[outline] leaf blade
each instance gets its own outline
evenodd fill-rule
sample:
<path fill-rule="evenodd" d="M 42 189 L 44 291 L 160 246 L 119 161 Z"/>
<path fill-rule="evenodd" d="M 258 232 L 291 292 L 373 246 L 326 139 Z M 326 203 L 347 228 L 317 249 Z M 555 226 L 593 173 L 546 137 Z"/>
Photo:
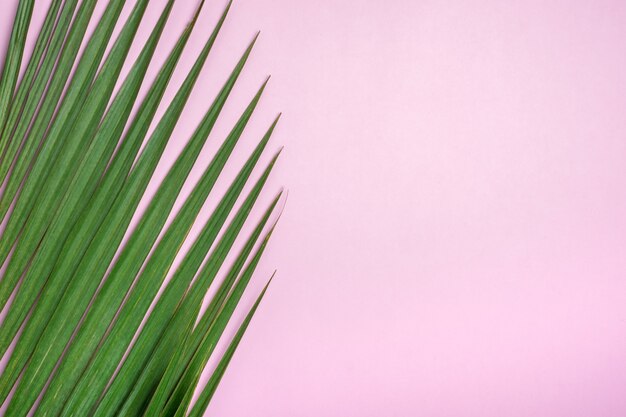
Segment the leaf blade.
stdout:
<path fill-rule="evenodd" d="M 11 105 L 11 100 L 13 96 L 19 73 L 22 58 L 24 51 L 28 29 L 32 15 L 34 6 L 34 0 L 25 0 L 19 2 L 8 48 L 0 80 L 0 130 L 4 129 L 5 124 Z"/>
<path fill-rule="evenodd" d="M 264 297 L 267 290 L 276 272 L 274 272 L 260 294 L 236 333 L 217 366 L 190 412 L 189 417 L 202 417 L 222 378 L 254 315 Z"/>

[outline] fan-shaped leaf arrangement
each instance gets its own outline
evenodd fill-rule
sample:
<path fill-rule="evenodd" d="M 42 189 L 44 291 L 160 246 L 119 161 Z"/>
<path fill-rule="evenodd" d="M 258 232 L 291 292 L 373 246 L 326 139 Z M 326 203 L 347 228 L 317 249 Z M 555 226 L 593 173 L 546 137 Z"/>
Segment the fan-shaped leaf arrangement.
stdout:
<path fill-rule="evenodd" d="M 211 192 L 258 103 L 266 83 L 256 93 L 181 206 L 174 213 L 173 206 L 245 64 L 257 37 L 247 48 L 134 226 L 130 224 L 231 6 L 227 6 L 195 62 L 160 118 L 155 115 L 198 17 L 202 3 L 142 96 L 138 96 L 174 2 L 168 1 L 125 79 L 119 78 L 149 0 L 137 0 L 117 36 L 112 40 L 125 0 L 110 0 L 87 37 L 97 0 L 52 0 L 24 69 L 22 61 L 35 0 L 20 0 L 6 53 L 0 86 L 0 216 L 5 219 L 0 241 L 0 262 L 4 263 L 0 284 L 0 304 L 5 314 L 0 329 L 0 349 L 5 367 L 0 376 L 0 397 L 8 416 L 136 416 L 202 416 L 265 291 L 261 293 L 236 333 L 193 407 L 190 403 L 201 374 L 223 334 L 264 251 L 274 226 L 270 224 L 281 194 L 272 201 L 241 248 L 234 245 L 276 161 L 277 153 L 246 195 L 242 195 L 279 119 L 275 119 L 224 194 L 215 197 Z M 216 207 L 176 267 L 175 261 L 207 198 L 216 198 Z M 206 311 L 200 308 L 210 286 L 216 288 Z M 224 265 L 227 256 L 235 250 L 233 264 Z M 223 279 L 215 279 L 224 268 Z"/>

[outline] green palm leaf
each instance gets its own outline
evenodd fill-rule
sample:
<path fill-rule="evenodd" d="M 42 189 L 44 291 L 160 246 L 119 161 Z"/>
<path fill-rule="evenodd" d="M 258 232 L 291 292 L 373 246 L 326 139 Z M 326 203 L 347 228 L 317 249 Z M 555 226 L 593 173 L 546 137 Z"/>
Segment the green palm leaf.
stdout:
<path fill-rule="evenodd" d="M 219 198 L 211 193 L 266 88 L 267 80 L 260 87 L 176 214 L 171 211 L 246 63 L 258 35 L 252 40 L 157 190 L 124 244 L 127 231 L 230 9 L 229 2 L 189 72 L 161 118 L 154 116 L 204 4 L 202 0 L 143 98 L 137 97 L 175 1 L 168 1 L 128 74 L 120 81 L 120 75 L 149 1 L 137 0 L 115 40 L 111 39 L 125 1 L 109 0 L 90 37 L 85 37 L 98 0 L 52 0 L 40 29 L 29 27 L 35 1 L 20 0 L 0 80 L 0 180 L 6 183 L 0 195 L 0 217 L 5 217 L 5 226 L 0 235 L 0 261 L 6 265 L 0 280 L 0 307 L 6 306 L 6 314 L 0 326 L 0 351 L 7 363 L 0 377 L 0 400 L 8 402 L 6 416 L 44 416 L 185 415 L 200 375 L 232 317 L 262 255 L 275 224 L 265 232 L 283 193 L 272 201 L 239 251 L 203 315 L 199 317 L 201 304 L 248 220 L 280 153 L 275 155 L 237 208 L 237 204 L 277 125 L 277 117 L 238 173 L 175 271 L 172 266 L 208 198 Z M 201 415 L 208 404 L 267 287 L 247 315 L 191 413 Z M 18 83 L 28 30 L 38 31 L 32 52 Z M 153 123 L 157 125 L 146 141 L 149 126 Z M 113 93 L 119 80 L 122 87 Z M 131 120 L 133 107 L 139 108 Z"/>
<path fill-rule="evenodd" d="M 15 86 L 19 75 L 20 65 L 24 51 L 28 29 L 32 15 L 34 4 L 34 0 L 26 0 L 19 3 L 8 48 L 7 52 L 5 56 L 4 66 L 0 80 L 0 131 L 4 130 L 5 124 L 10 110 L 12 106 L 12 99 Z M 4 144 L 1 144 L 1 149 L 4 150 Z M 35 55 L 39 52 L 35 50 Z"/>
<path fill-rule="evenodd" d="M 233 356 L 252 318 L 265 294 L 273 276 L 272 276 L 258 297 L 255 303 L 241 325 L 206 385 L 196 403 L 193 407 L 189 415 L 191 417 L 201 417 L 209 403 L 215 392 L 219 383 L 224 375 L 225 371 Z"/>

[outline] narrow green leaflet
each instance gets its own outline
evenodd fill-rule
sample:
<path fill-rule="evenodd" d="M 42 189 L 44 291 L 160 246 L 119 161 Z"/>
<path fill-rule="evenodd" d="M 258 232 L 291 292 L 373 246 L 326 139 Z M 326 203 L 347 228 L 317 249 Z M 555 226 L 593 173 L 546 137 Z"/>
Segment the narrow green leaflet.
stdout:
<path fill-rule="evenodd" d="M 43 129 L 47 127 L 67 79 L 78 51 L 80 38 L 84 32 L 93 8 L 86 7 L 90 2 L 83 2 L 76 18 L 67 40 L 66 47 L 63 47 L 78 0 L 66 0 L 64 4 L 42 63 L 32 84 L 29 88 L 21 90 L 26 90 L 26 101 L 23 106 L 21 113 L 11 112 L 11 117 L 17 117 L 15 128 L 4 132 L 11 135 L 7 147 L 0 165 L 0 181 L 4 181 L 12 165 L 14 164 L 12 176 L 14 180 L 8 185 L 0 200 L 0 217 L 3 217 L 17 190 L 15 184 L 19 185 L 23 178 L 43 134 Z M 32 122 L 33 126 L 30 134 L 26 134 Z M 42 102 L 42 106 L 38 109 L 38 104 Z M 15 102 L 19 99 L 20 90 Z M 11 118 L 7 123 L 13 123 Z M 23 144 L 22 150 L 18 151 Z"/>
<path fill-rule="evenodd" d="M 179 91 L 139 157 L 138 161 L 108 214 L 103 221 L 74 273 L 77 278 L 71 281 L 40 339 L 39 345 L 35 349 L 11 403 L 17 409 L 22 409 L 33 402 L 36 394 L 43 386 L 82 315 L 116 251 L 131 220 L 132 216 L 151 177 L 180 114 L 218 33 L 225 15 L 218 24 Z M 191 151 L 184 152 L 178 159 L 184 161 L 175 164 L 178 172 L 171 171 L 165 180 L 170 189 L 157 192 L 152 205 L 165 201 L 173 201 L 186 176 L 183 172 L 190 169 L 193 161 L 190 155 Z M 161 225 L 154 223 L 137 229 L 145 230 L 150 236 L 158 234 Z M 141 247 L 148 240 L 144 239 L 133 246 L 146 251 L 151 247 Z M 156 212 L 164 222 L 168 212 Z"/>
<path fill-rule="evenodd" d="M 159 141 L 149 141 L 141 155 L 126 184 L 91 243 L 75 273 L 76 277 L 87 276 L 91 279 L 76 279 L 72 280 L 40 340 L 41 349 L 35 349 L 13 399 L 16 410 L 34 402 L 34 392 L 39 391 L 47 379 L 96 288 L 104 275 L 124 235 L 151 175 L 158 161 L 173 127 L 172 118 L 177 119 L 212 45 L 221 25 L 221 21 L 211 36 L 179 93 L 173 102 L 172 112 L 166 113 L 160 124 L 163 128 L 154 131 Z M 170 210 L 203 144 L 196 141 L 187 145 L 166 177 L 120 255 L 100 292 L 120 294 L 116 290 L 119 285 L 124 286 L 128 277 L 133 278 L 141 266 L 167 218 Z M 68 367 L 82 367 L 89 358 L 117 307 L 107 302 L 108 297 L 97 297 L 75 338 L 58 372 L 63 374 Z M 219 96 L 214 105 L 218 107 L 223 98 Z"/>
<path fill-rule="evenodd" d="M 201 246 L 195 245 L 176 272 L 166 291 L 151 314 L 139 339 L 134 346 L 132 357 L 128 359 L 128 366 L 139 361 L 144 363 L 172 314 L 175 307 L 195 273 L 214 238 L 226 219 L 229 212 L 256 164 L 270 136 L 267 134 L 244 166 L 204 228 L 197 241 Z M 161 285 L 163 276 L 158 280 L 151 280 L 144 283 L 138 282 L 117 319 L 116 323 L 99 349 L 65 407 L 63 415 L 74 415 L 89 411 L 92 404 L 88 403 L 89 391 L 99 384 L 103 375 L 110 377 L 141 321 L 148 307 L 146 301 L 150 302 Z M 128 375 L 130 380 L 120 380 L 118 374 L 117 384 L 113 389 L 119 389 L 120 383 L 129 388 L 128 382 L 132 384 L 132 376 Z M 146 280 L 147 266 L 139 280 Z M 206 242 L 203 235 L 211 234 L 210 242 Z M 205 187 L 201 180 L 195 189 Z M 126 365 L 120 374 L 126 373 L 128 369 Z M 201 249 L 202 254 L 196 255 L 196 249 Z M 133 374 L 138 372 L 141 368 L 134 368 Z M 225 233 L 239 232 L 231 229 Z M 188 198 L 186 205 L 192 203 Z"/>
<path fill-rule="evenodd" d="M 48 315 L 42 316 L 41 312 L 36 309 L 31 320 L 26 328 L 22 337 L 18 343 L 0 379 L 0 398 L 5 398 L 31 353 L 36 346 L 34 342 L 38 339 L 40 330 L 43 324 L 42 320 L 50 319 Z M 14 306 L 8 314 L 0 329 L 0 342 L 3 353 L 10 343 L 15 333 L 28 311 L 27 304 L 30 298 L 37 295 L 47 275 L 39 275 L 40 270 L 34 270 L 35 274 L 27 274 L 14 302 Z M 111 107 L 112 117 L 116 116 L 118 106 L 122 103 L 127 88 L 122 88 L 118 96 L 120 100 Z M 141 71 L 131 71 L 130 77 L 140 77 Z M 156 29 L 158 34 L 162 28 L 165 19 L 161 19 L 159 25 Z M 142 54 L 142 61 L 150 58 L 151 53 Z M 110 129 L 104 135 L 115 134 Z M 164 12 L 164 16 L 169 15 L 169 8 Z M 76 181 L 85 181 L 89 179 L 84 177 Z M 107 140 L 113 137 L 105 137 L 99 139 Z M 52 301 L 48 298 L 43 302 L 48 303 Z M 69 212 L 70 217 L 76 212 Z M 157 39 L 151 39 L 154 44 Z M 115 140 L 112 145 L 114 146 L 117 141 Z M 80 191 L 79 187 L 74 191 Z M 154 48 L 155 44 L 149 47 Z M 140 67 L 146 65 L 140 64 Z M 123 128 L 123 124 L 119 128 Z M 39 332 L 32 331 L 39 330 Z"/>
<path fill-rule="evenodd" d="M 261 89 L 235 127 L 212 162 L 159 242 L 136 280 L 128 298 L 119 313 L 110 336 L 115 341 L 130 340 L 162 283 L 167 273 L 195 220 L 202 206 L 239 138 L 261 95 Z M 123 300 L 123 296 L 133 283 L 133 275 L 128 273 L 129 264 L 116 270 L 117 263 L 95 301 L 92 310 L 96 310 L 102 304 L 111 309 L 104 313 L 99 313 L 97 317 L 113 317 L 114 311 Z M 68 395 L 78 374 L 75 369 L 80 362 L 72 359 L 67 361 L 71 364 L 72 372 L 64 376 L 62 366 L 48 389 L 47 398 L 54 398 L 55 403 L 65 399 Z M 188 145 L 191 150 L 195 144 L 197 154 L 212 128 L 220 109 L 212 106 L 215 111 L 208 112 L 194 134 Z M 113 357 L 109 351 L 106 356 L 107 361 Z M 84 355 L 86 349 L 82 347 L 80 354 Z M 121 349 L 118 360 L 125 351 Z M 138 261 L 142 263 L 142 257 L 137 257 Z M 88 335 L 93 336 L 91 329 Z M 129 242 L 125 249 L 131 246 Z"/>
<path fill-rule="evenodd" d="M 25 46 L 26 39 L 34 5 L 34 0 L 22 0 L 19 3 L 8 48 L 0 81 L 0 130 L 3 130 L 11 105 L 11 101 L 19 74 L 20 66 Z M 4 151 L 1 147 L 0 151 Z"/>
<path fill-rule="evenodd" d="M 33 312 L 0 379 L 0 388 L 3 392 L 9 389 L 34 349 L 43 331 L 50 319 L 75 270 L 104 219 L 103 213 L 108 213 L 122 187 L 159 104 L 189 36 L 194 23 L 195 18 L 180 37 L 147 94 L 109 168 L 89 204 L 87 209 L 69 233 L 69 238 L 62 247 L 60 256 Z M 9 345 L 12 335 L 6 336 L 4 330 L 1 334 L 4 349 Z M 70 325 L 70 317 L 60 314 L 60 322 Z M 155 134 L 152 139 L 167 140 Z M 148 169 L 144 176 L 148 177 L 153 173 Z M 77 279 L 76 283 L 83 283 Z M 24 313 L 18 313 L 21 317 Z"/>
<path fill-rule="evenodd" d="M 144 367 L 144 374 L 155 372 L 159 374 L 165 371 L 170 348 L 180 343 L 180 335 L 178 328 L 186 328 L 189 322 L 194 323 L 199 312 L 202 301 L 207 291 L 219 270 L 252 208 L 272 169 L 278 156 L 278 153 L 272 160 L 259 179 L 233 219 L 229 227 L 220 240 L 176 311 L 160 338 L 160 346 L 156 353 L 152 355 L 150 362 Z M 235 279 L 251 247 L 246 246 L 233 266 L 211 304 L 213 306 L 220 304 L 220 292 L 228 292 L 230 283 Z M 143 396 L 152 391 L 147 384 L 151 381 L 145 380 L 135 385 L 132 396 L 126 403 L 123 410 L 127 413 L 131 410 L 136 411 L 144 402 Z M 272 206 L 276 204 L 278 196 Z M 265 214 L 269 217 L 269 211 Z"/>
<path fill-rule="evenodd" d="M 149 0 L 47 0 L 10 0 L 17 8 L 0 74 L 0 218 L 0 310 L 0 355 L 6 360 L 0 375 L 0 401 L 8 417 L 67 417 L 162 416 L 184 417 L 188 412 L 197 417 L 204 412 L 266 291 L 265 287 L 238 329 L 194 407 L 189 407 L 201 375 L 241 300 L 281 215 L 270 225 L 282 195 L 282 190 L 255 220 L 251 215 L 281 152 L 275 154 L 246 191 L 281 115 L 272 123 L 221 197 L 214 190 L 264 93 L 269 77 L 263 82 L 208 164 L 198 159 L 250 55 L 259 33 L 253 38 L 182 150 L 150 198 L 146 193 L 168 145 L 178 123 L 232 6 L 229 0 L 170 103 L 161 103 L 205 2 L 197 0 L 196 10 L 143 96 L 139 97 L 162 35 L 176 1 L 170 0 L 158 4 Z M 155 7 L 160 14 L 138 55 L 127 61 L 140 26 Z M 208 200 L 218 203 L 185 254 L 180 253 Z M 193 167 L 199 164 L 205 170 L 184 200 L 180 194 Z M 208 291 L 215 291 L 204 314 L 199 314 Z M 240 236 L 247 222 L 255 222 L 249 236 Z M 43 17 L 35 26 L 30 23 L 34 15 Z M 131 63 L 129 73 L 122 78 L 122 69 Z M 223 268 L 224 279 L 212 285 Z M 175 203 L 182 199 L 180 208 L 174 212 Z M 140 201 L 148 205 L 139 213 Z M 161 104 L 165 112 L 156 117 Z M 182 262 L 174 269 L 178 256 Z"/>
<path fill-rule="evenodd" d="M 272 234 L 274 226 L 266 236 L 232 291 L 228 299 L 224 304 L 224 299 L 235 281 L 235 276 L 229 276 L 220 289 L 227 291 L 215 297 L 209 308 L 200 321 L 201 326 L 197 326 L 191 336 L 187 338 L 178 357 L 179 362 L 171 362 L 180 366 L 180 360 L 186 358 L 186 354 L 196 349 L 192 359 L 187 363 L 182 376 L 178 381 L 176 388 L 169 398 L 160 415 L 173 415 L 175 411 L 177 416 L 186 412 L 193 393 L 199 381 L 202 372 L 213 352 L 244 291 L 247 286 Z M 216 318 L 216 313 L 221 306 L 219 313 Z"/>
<path fill-rule="evenodd" d="M 50 216 L 49 212 L 38 211 L 41 219 L 52 220 L 52 224 L 34 257 L 13 302 L 12 307 L 0 328 L 0 349 L 4 352 L 27 314 L 27 306 L 43 287 L 45 280 L 53 266 L 74 223 L 87 204 L 95 189 L 102 172 L 105 168 L 117 144 L 130 113 L 139 89 L 171 9 L 171 1 L 163 12 L 142 52 L 115 98 L 86 154 L 69 186 L 66 194 L 54 216 Z M 23 265 L 17 262 L 18 256 L 34 249 L 31 245 L 23 249 L 23 242 L 35 242 L 39 239 L 38 230 L 26 227 L 6 270 L 6 274 L 22 274 Z M 28 220 L 31 225 L 34 221 L 34 212 Z"/>
<path fill-rule="evenodd" d="M 199 381 L 200 376 L 238 304 L 265 250 L 276 225 L 275 223 L 265 236 L 261 244 L 229 294 L 225 291 L 220 291 L 215 298 L 216 302 L 205 312 L 188 341 L 191 348 L 198 347 L 194 355 L 182 375 L 176 388 L 168 400 L 165 410 L 165 414 L 173 412 L 181 404 L 186 408 L 188 404 L 184 404 L 185 392 L 191 393 Z M 220 290 L 233 286 L 234 279 Z M 222 305 L 221 310 L 217 309 L 217 305 Z"/>
<path fill-rule="evenodd" d="M 176 312 L 171 324 L 167 331 L 174 331 L 180 320 L 194 320 L 200 310 L 201 303 L 206 293 L 218 272 L 221 265 L 232 246 L 236 237 L 236 233 L 225 233 L 217 246 L 206 263 L 198 278 L 193 283 L 180 306 Z M 240 230 L 250 212 L 255 201 L 259 194 L 280 154 L 280 150 L 272 159 L 239 211 L 231 223 L 232 230 Z M 229 284 L 229 279 L 235 280 L 236 274 L 231 275 L 233 276 L 228 276 L 216 294 L 215 297 L 216 302 L 211 304 L 216 308 L 221 301 L 218 300 L 228 292 Z M 279 195 L 275 200 L 274 204 L 278 201 Z M 211 305 L 207 311 L 211 310 Z"/>
<path fill-rule="evenodd" d="M 62 147 L 62 139 L 70 137 L 66 135 L 72 128 L 79 115 L 87 97 L 87 93 L 94 78 L 112 31 L 124 3 L 120 0 L 112 0 L 101 19 L 84 52 L 53 123 L 41 148 L 29 176 L 26 179 L 0 241 L 0 261 L 5 259 L 24 225 L 35 203 L 50 172 L 52 166 Z M 0 305 L 4 305 L 17 283 L 19 276 L 6 274 L 0 282 Z M 5 201 L 11 182 L 15 177 L 10 178 L 1 203 Z M 47 198 L 55 199 L 59 197 L 46 193 Z M 73 167 L 63 167 L 68 170 Z"/>
<path fill-rule="evenodd" d="M 18 200 L 16 210 L 12 215 L 5 231 L 10 240 L 9 232 L 16 226 L 22 228 L 21 237 L 15 248 L 5 274 L 9 277 L 19 277 L 27 264 L 54 216 L 49 214 L 55 213 L 67 187 L 90 144 L 98 127 L 133 39 L 146 7 L 148 0 L 142 0 L 137 3 L 97 77 L 82 106 L 81 117 L 76 117 L 74 121 L 65 134 L 59 132 L 57 146 L 43 146 L 38 158 L 48 157 L 50 163 L 44 172 L 48 173 L 34 187 L 47 192 L 32 193 L 32 198 L 24 204 L 31 204 L 31 207 L 20 205 L 27 196 L 24 192 Z M 28 215 L 28 222 L 22 226 L 17 209 L 23 209 L 22 214 Z M 49 137 L 45 145 L 52 144 L 53 140 Z M 32 182 L 27 180 L 25 188 Z M 36 164 L 32 172 L 40 165 Z"/>
<path fill-rule="evenodd" d="M 269 286 L 274 276 L 274 273 L 258 297 L 255 303 L 240 326 L 237 332 L 220 360 L 211 377 L 207 383 L 189 414 L 189 417 L 202 417 L 220 382 L 238 346 Z"/>
<path fill-rule="evenodd" d="M 258 264 L 266 247 L 273 230 L 273 227 L 268 233 L 237 281 L 226 301 L 222 304 L 217 296 L 212 308 L 208 308 L 199 321 L 191 336 L 182 348 L 182 354 L 169 364 L 168 368 L 147 409 L 145 415 L 151 416 L 156 415 L 173 415 L 183 401 L 188 387 L 196 384 L 201 372 L 213 351 L 234 311 Z"/>
<path fill-rule="evenodd" d="M 216 208 L 173 277 L 166 287 L 123 365 L 94 415 L 99 417 L 114 415 L 124 399 L 121 394 L 133 388 L 133 401 L 141 403 L 146 396 L 157 375 L 161 374 L 172 350 L 177 348 L 180 344 L 179 338 L 185 335 L 177 330 L 193 325 L 197 311 L 186 316 L 180 315 L 175 323 L 170 321 L 191 282 L 228 215 L 243 187 L 245 179 L 240 175 L 233 183 Z M 210 256 L 206 264 L 217 265 L 217 270 L 223 263 L 225 258 L 220 256 L 226 246 L 230 247 L 239 232 L 256 192 L 263 185 L 257 185 L 239 210 L 230 226 L 226 230 L 215 254 Z M 278 197 L 268 209 L 239 255 L 231 270 L 236 275 L 258 238 L 277 202 Z M 168 326 L 175 330 L 164 333 Z M 212 280 L 215 276 L 210 276 L 204 279 Z"/>
<path fill-rule="evenodd" d="M 216 99 L 208 113 L 205 122 L 199 131 L 189 142 L 159 188 L 134 232 L 129 239 L 98 294 L 62 363 L 48 391 L 55 399 L 59 396 L 58 392 L 84 365 L 106 329 L 109 322 L 114 316 L 126 293 L 132 284 L 135 275 L 141 267 L 168 216 L 170 210 L 208 135 L 206 128 L 210 126 L 210 121 L 220 112 L 220 100 Z M 247 109 L 235 129 L 237 137 L 254 110 L 262 92 L 262 88 Z M 156 262 L 159 262 L 159 246 L 156 250 Z M 172 238 L 176 239 L 176 233 L 172 233 Z M 217 164 L 218 173 L 222 168 Z M 167 233 L 165 237 L 170 238 Z"/>
<path fill-rule="evenodd" d="M 36 41 L 32 54 L 30 58 L 23 77 L 19 84 L 10 108 L 7 112 L 4 128 L 0 127 L 0 155 L 4 158 L 6 146 L 23 109 L 27 97 L 31 88 L 42 58 L 46 51 L 54 28 L 58 12 L 63 0 L 54 0 L 50 5 L 43 24 Z M 4 175 L 0 175 L 0 178 L 4 179 Z"/>

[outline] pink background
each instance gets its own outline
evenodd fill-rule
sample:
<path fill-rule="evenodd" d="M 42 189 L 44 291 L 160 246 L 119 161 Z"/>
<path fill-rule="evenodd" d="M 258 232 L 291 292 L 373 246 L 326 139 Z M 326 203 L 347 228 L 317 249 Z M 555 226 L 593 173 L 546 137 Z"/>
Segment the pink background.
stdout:
<path fill-rule="evenodd" d="M 204 165 L 267 73 L 274 77 L 228 170 L 234 173 L 276 113 L 285 112 L 270 148 L 287 145 L 261 203 L 266 204 L 283 184 L 290 190 L 287 206 L 268 253 L 243 305 L 247 308 L 275 267 L 279 271 L 209 410 L 208 415 L 287 417 L 472 416 L 605 417 L 626 416 L 626 188 L 623 183 L 626 173 L 626 3 L 617 1 L 509 1 L 237 0 L 181 122 L 158 177 L 162 178 L 256 29 L 263 31 L 249 64 L 202 156 Z M 165 101 L 171 98 L 226 1 L 208 1 Z M 177 2 L 156 61 L 162 62 L 197 2 Z M 151 1 L 139 38 L 144 40 L 164 1 Z M 35 20 L 40 19 L 48 1 L 39 1 Z M 7 28 L 13 12 L 1 14 L 2 28 Z M 201 174 L 198 166 L 190 184 Z"/>

